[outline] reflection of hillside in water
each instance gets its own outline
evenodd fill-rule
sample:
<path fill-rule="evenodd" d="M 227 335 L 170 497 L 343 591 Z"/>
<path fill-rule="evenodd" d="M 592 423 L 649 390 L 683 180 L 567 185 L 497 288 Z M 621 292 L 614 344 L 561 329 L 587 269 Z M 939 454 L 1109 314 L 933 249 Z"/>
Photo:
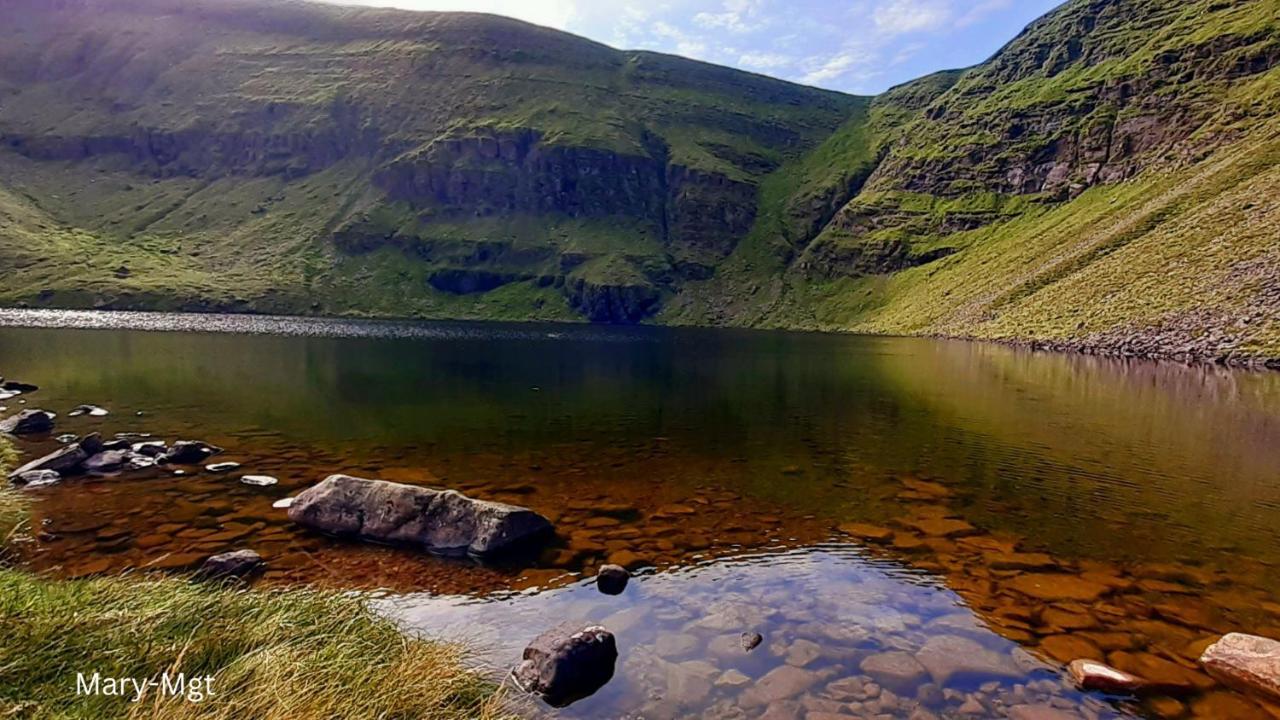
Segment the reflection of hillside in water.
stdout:
<path fill-rule="evenodd" d="M 1004 527 L 1047 549 L 1106 557 L 1185 559 L 1227 564 L 1243 552 L 1257 559 L 1274 560 L 1280 548 L 1280 488 L 1274 472 L 1280 464 L 1280 375 L 1086 357 L 1022 353 L 996 347 L 955 342 L 928 344 L 882 365 L 883 375 L 905 402 L 924 405 L 940 436 L 952 429 L 963 441 L 935 443 L 919 457 L 918 471 L 961 481 L 971 495 L 961 502 L 966 516 L 985 527 Z"/>

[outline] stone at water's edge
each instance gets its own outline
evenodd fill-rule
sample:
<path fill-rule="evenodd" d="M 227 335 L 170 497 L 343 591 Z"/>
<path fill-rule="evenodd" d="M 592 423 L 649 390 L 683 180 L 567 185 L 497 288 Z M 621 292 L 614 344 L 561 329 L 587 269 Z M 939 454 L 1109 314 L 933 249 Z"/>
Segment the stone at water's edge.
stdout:
<path fill-rule="evenodd" d="M 61 476 L 57 471 L 51 470 L 34 470 L 22 473 L 14 479 L 14 484 L 24 485 L 28 488 L 35 488 L 55 484 L 61 480 Z"/>
<path fill-rule="evenodd" d="M 1138 677 L 1096 661 L 1085 659 L 1077 659 L 1068 664 L 1068 671 L 1077 687 L 1087 691 L 1098 691 L 1114 694 L 1135 694 L 1147 688 L 1147 683 Z"/>
<path fill-rule="evenodd" d="M 157 462 L 164 464 L 195 465 L 203 462 L 214 455 L 221 453 L 223 449 L 198 441 L 176 441 L 166 453 L 157 458 Z"/>
<path fill-rule="evenodd" d="M 613 676 L 618 653 L 614 635 L 601 626 L 583 627 L 568 623 L 541 633 L 523 652 L 522 661 L 512 672 L 513 679 L 524 691 L 537 694 L 554 707 L 563 707 L 592 694 L 605 685 Z"/>
<path fill-rule="evenodd" d="M 262 569 L 264 563 L 260 555 L 253 550 L 243 549 L 210 556 L 202 564 L 196 573 L 196 578 L 202 580 L 212 580 L 245 579 Z"/>
<path fill-rule="evenodd" d="M 54 425 L 55 414 L 44 410 L 36 409 L 27 409 L 0 421 L 0 433 L 4 433 L 17 435 L 42 433 L 52 430 Z"/>
<path fill-rule="evenodd" d="M 1241 691 L 1255 693 L 1274 700 L 1280 700 L 1280 641 L 1268 638 L 1240 633 L 1229 633 L 1207 648 L 1200 658 L 1200 662 L 1209 674 L 1223 683 Z"/>
<path fill-rule="evenodd" d="M 530 548 L 551 533 L 552 525 L 545 517 L 527 508 L 501 503 L 471 499 L 453 490 L 440 491 L 418 486 L 339 475 L 333 475 L 298 495 L 287 511 L 292 521 L 332 534 L 383 542 L 416 545 L 433 552 L 484 555 Z"/>
<path fill-rule="evenodd" d="M 82 465 L 88 458 L 101 452 L 104 444 L 96 433 L 87 436 L 80 440 L 21 466 L 10 473 L 9 479 L 16 481 L 25 475 L 36 471 L 49 470 L 64 475 L 79 471 Z"/>

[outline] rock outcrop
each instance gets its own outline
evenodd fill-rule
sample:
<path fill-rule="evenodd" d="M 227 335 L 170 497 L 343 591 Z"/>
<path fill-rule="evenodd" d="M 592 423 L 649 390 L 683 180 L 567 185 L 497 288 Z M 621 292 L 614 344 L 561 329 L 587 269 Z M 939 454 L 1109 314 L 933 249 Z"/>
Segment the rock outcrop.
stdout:
<path fill-rule="evenodd" d="M 618 652 L 614 636 L 601 626 L 581 626 L 568 623 L 541 633 L 523 652 L 522 661 L 512 672 L 513 679 L 526 692 L 537 694 L 553 707 L 564 707 L 594 693 L 608 683 L 614 673 Z"/>
<path fill-rule="evenodd" d="M 434 553 L 488 555 L 536 548 L 552 529 L 551 523 L 544 517 L 529 509 L 501 503 L 471 499 L 457 492 L 333 474 L 320 483 L 300 493 L 288 509 L 289 519 L 328 534 L 372 541 L 415 546 Z"/>

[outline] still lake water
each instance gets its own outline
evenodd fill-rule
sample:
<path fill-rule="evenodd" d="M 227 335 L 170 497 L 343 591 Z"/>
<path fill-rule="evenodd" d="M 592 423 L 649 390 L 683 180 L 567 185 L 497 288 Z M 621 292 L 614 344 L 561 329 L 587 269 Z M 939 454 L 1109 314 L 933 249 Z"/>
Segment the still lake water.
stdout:
<path fill-rule="evenodd" d="M 241 471 L 71 480 L 29 492 L 44 539 L 28 550 L 31 567 L 61 575 L 183 570 L 212 552 L 248 546 L 262 553 L 271 567 L 262 582 L 376 590 L 378 606 L 410 629 L 467 640 L 494 667 L 511 666 L 532 636 L 565 619 L 601 622 L 617 635 L 621 655 L 614 679 L 597 694 L 559 711 L 528 702 L 522 712 L 574 718 L 668 718 L 1011 717 L 1026 720 L 1121 717 L 1254 718 L 1276 712 L 1218 687 L 1195 668 L 1202 647 L 1232 629 L 1280 638 L 1280 375 L 1042 354 L 961 342 L 738 331 L 446 323 L 408 323 L 8 310 L 0 318 L 0 375 L 37 384 L 41 390 L 0 404 L 60 412 L 58 433 L 148 433 L 162 439 L 202 439 L 224 447 Z M 335 472 L 457 488 L 473 496 L 531 506 L 556 522 L 557 539 L 540 557 L 490 566 L 332 540 L 295 528 L 271 504 Z M 1140 703 L 1069 689 L 1060 666 L 1076 656 L 1096 658 L 1186 690 Z M 623 596 L 602 596 L 587 579 L 606 560 L 638 570 Z M 69 418 L 64 413 L 81 402 L 103 405 L 110 416 Z M 242 473 L 274 475 L 281 483 L 261 489 L 236 482 Z M 22 442 L 28 455 L 57 447 L 54 437 Z M 765 640 L 748 653 L 741 633 L 758 631 Z"/>

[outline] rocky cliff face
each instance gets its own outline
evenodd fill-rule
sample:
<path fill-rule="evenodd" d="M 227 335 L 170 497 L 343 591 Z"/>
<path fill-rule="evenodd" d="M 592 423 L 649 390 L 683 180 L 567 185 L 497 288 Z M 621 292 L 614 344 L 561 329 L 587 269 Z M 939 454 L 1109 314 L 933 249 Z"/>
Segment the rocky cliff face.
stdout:
<path fill-rule="evenodd" d="M 15 0 L 0 31 L 0 147 L 31 161 L 121 167 L 143 179 L 214 182 L 226 176 L 303 183 L 340 165 L 366 168 L 328 209 L 330 239 L 341 252 L 364 254 L 399 248 L 406 262 L 424 264 L 428 280 L 420 291 L 475 295 L 514 283 L 535 281 L 563 289 L 567 302 L 595 320 L 635 321 L 657 306 L 657 294 L 675 291 L 681 279 L 708 277 L 753 225 L 760 178 L 811 147 L 842 122 L 857 99 L 668 56 L 621 52 L 571 36 L 492 16 L 365 10 L 304 3 L 268 4 L 246 0 Z M 640 283 L 592 291 L 599 278 L 567 283 L 569 272 L 602 257 L 632 268 Z M 556 228 L 579 227 L 591 225 L 585 238 L 571 238 Z"/>
<path fill-rule="evenodd" d="M 987 63 L 962 74 L 952 87 L 922 107 L 918 118 L 905 126 L 863 187 L 816 236 L 799 265 L 811 276 L 857 276 L 889 272 L 944 257 L 957 249 L 944 238 L 1008 218 L 1008 214 L 991 203 L 991 194 L 1049 204 L 1070 200 L 1092 186 L 1126 181 L 1151 166 L 1195 160 L 1233 137 L 1228 133 L 1207 132 L 1206 125 L 1221 112 L 1221 98 L 1235 82 L 1268 72 L 1280 62 L 1280 38 L 1270 24 L 1256 22 L 1265 16 L 1267 3 L 1189 3 L 1164 0 L 1081 0 L 1069 3 L 1033 24 Z M 932 201 L 921 211 L 920 197 Z"/>

